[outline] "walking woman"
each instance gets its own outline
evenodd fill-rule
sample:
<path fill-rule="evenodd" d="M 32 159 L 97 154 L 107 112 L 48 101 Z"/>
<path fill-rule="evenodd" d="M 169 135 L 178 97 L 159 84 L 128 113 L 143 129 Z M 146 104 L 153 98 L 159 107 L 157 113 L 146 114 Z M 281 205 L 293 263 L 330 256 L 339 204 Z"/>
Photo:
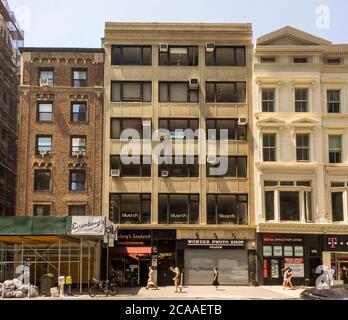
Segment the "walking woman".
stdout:
<path fill-rule="evenodd" d="M 180 292 L 181 292 L 180 286 L 180 282 L 181 278 L 180 269 L 177 267 L 175 267 L 175 268 L 171 270 L 173 271 L 175 275 L 173 279 L 175 288 L 175 293 Z"/>
<path fill-rule="evenodd" d="M 153 268 L 151 265 L 149 268 L 148 279 L 148 280 L 147 284 L 146 289 L 156 289 L 156 290 L 158 289 L 155 283 L 154 282 L 153 276 L 154 272 Z"/>
<path fill-rule="evenodd" d="M 218 281 L 219 275 L 218 267 L 216 267 L 214 268 L 213 279 L 213 287 L 214 285 L 217 291 L 219 284 L 219 279 Z"/>

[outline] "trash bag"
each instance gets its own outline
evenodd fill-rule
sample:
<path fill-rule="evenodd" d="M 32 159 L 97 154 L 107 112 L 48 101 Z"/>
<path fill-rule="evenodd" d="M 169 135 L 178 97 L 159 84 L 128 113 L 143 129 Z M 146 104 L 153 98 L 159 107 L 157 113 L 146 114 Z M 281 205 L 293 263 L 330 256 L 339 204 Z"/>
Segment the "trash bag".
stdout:
<path fill-rule="evenodd" d="M 30 289 L 30 297 L 33 298 L 38 297 L 39 295 L 39 288 L 35 286 L 31 286 Z"/>
<path fill-rule="evenodd" d="M 20 280 L 16 279 L 15 279 L 11 281 L 13 282 L 13 283 L 18 290 L 22 285 L 22 282 Z"/>
<path fill-rule="evenodd" d="M 17 289 L 23 292 L 24 294 L 28 294 L 29 289 L 29 285 L 22 285 Z"/>
<path fill-rule="evenodd" d="M 26 296 L 22 291 L 18 290 L 16 291 L 14 291 L 14 297 L 17 298 L 25 298 Z"/>

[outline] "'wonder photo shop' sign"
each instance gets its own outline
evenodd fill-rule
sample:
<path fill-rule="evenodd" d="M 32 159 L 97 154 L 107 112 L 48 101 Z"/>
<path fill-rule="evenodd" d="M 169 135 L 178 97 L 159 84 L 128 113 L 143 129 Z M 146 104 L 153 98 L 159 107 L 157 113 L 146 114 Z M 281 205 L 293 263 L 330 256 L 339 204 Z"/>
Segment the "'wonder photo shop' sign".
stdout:
<path fill-rule="evenodd" d="M 74 216 L 76 217 L 72 217 L 71 234 L 74 235 L 88 235 L 95 236 L 99 235 L 103 236 L 105 232 L 105 217 L 84 217 Z"/>
<path fill-rule="evenodd" d="M 245 240 L 229 240 L 209 239 L 205 240 L 197 239 L 195 240 L 187 240 L 187 244 L 186 242 L 187 247 L 201 248 L 218 249 L 223 249 L 240 248 L 244 248 L 245 246 Z"/>

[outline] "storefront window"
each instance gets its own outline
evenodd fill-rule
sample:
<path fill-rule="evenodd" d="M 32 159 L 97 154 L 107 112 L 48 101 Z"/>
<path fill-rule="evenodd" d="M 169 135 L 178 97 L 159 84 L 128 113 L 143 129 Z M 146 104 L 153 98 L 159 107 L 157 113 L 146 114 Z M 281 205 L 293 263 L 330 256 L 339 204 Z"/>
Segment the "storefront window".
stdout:
<path fill-rule="evenodd" d="M 207 195 L 207 214 L 208 224 L 233 224 L 244 225 L 248 223 L 248 199 L 247 195 Z"/>
<path fill-rule="evenodd" d="M 159 224 L 195 224 L 199 223 L 199 195 L 171 194 L 160 194 L 158 200 L 159 204 L 159 208 L 158 212 L 159 216 Z"/>
<path fill-rule="evenodd" d="M 151 222 L 151 194 L 110 194 L 110 220 L 117 224 L 147 224 Z"/>
<path fill-rule="evenodd" d="M 345 216 L 347 215 L 348 208 L 343 204 L 348 202 L 348 182 L 332 182 L 331 185 L 331 201 L 332 217 L 332 221 L 335 222 L 341 222 L 346 220 Z"/>

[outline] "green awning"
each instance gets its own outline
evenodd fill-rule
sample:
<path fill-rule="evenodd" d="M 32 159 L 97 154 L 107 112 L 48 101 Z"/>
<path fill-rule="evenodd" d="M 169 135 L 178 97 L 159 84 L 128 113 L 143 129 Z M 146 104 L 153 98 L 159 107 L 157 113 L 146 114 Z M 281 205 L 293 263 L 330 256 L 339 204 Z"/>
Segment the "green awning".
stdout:
<path fill-rule="evenodd" d="M 31 235 L 32 233 L 32 218 L 30 217 L 0 217 L 0 235 Z"/>

